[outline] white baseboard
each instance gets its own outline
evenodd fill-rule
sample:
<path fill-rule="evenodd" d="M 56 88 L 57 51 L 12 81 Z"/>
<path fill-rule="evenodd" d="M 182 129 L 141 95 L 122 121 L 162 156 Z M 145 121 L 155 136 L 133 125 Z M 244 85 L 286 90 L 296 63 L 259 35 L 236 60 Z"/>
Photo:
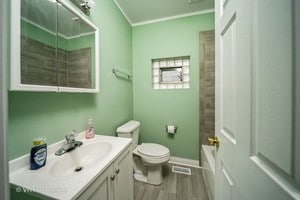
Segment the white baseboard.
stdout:
<path fill-rule="evenodd" d="M 197 168 L 202 168 L 199 166 L 199 162 L 198 160 L 194 160 L 190 159 L 177 157 L 171 156 L 171 157 L 168 163 L 173 164 L 175 164 L 187 166 Z"/>

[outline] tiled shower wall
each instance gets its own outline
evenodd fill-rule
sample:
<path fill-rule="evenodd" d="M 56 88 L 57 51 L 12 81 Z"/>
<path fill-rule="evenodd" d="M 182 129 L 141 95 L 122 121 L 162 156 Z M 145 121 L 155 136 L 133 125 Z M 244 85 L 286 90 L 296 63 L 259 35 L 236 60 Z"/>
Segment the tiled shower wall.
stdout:
<path fill-rule="evenodd" d="M 75 50 L 69 51 L 54 48 L 43 43 L 27 37 L 22 36 L 21 41 L 21 82 L 24 84 L 45 85 L 56 86 L 63 86 L 85 88 L 91 88 L 91 48 L 83 48 Z M 57 79 L 56 72 L 56 66 L 58 70 L 58 77 Z"/>
<path fill-rule="evenodd" d="M 215 135 L 215 44 L 214 31 L 205 31 L 200 33 L 200 124 L 199 151 L 201 150 L 201 144 L 208 144 L 207 139 Z M 200 151 L 199 156 L 201 155 Z"/>

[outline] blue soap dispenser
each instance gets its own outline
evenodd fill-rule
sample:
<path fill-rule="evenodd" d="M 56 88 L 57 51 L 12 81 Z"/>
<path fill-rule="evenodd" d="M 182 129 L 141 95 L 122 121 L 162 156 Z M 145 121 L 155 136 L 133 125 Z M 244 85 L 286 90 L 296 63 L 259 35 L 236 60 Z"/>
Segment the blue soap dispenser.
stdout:
<path fill-rule="evenodd" d="M 30 159 L 30 169 L 32 170 L 36 170 L 44 166 L 45 166 L 46 162 L 47 154 L 47 145 L 44 138 L 37 138 L 33 140 L 33 147 L 31 148 Z"/>

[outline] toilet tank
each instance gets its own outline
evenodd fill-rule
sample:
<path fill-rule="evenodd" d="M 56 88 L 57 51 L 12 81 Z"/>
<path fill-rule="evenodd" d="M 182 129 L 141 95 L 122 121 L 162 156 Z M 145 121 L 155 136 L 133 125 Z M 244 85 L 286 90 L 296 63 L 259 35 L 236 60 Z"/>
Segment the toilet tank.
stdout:
<path fill-rule="evenodd" d="M 117 133 L 118 137 L 132 138 L 132 151 L 138 144 L 139 136 L 140 122 L 132 120 L 128 122 L 117 128 Z"/>

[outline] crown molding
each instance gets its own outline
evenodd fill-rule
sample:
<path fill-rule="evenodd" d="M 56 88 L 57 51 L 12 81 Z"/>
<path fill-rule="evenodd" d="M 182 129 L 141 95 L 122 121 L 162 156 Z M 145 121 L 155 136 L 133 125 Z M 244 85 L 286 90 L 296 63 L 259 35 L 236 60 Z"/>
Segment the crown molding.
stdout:
<path fill-rule="evenodd" d="M 116 0 L 114 0 L 115 3 L 118 8 L 123 15 L 131 26 L 133 27 L 138 26 L 154 23 L 170 20 L 175 19 L 186 17 L 197 15 L 209 13 L 211 13 L 215 11 L 214 9 L 210 9 L 194 12 L 185 14 L 175 15 L 174 16 L 166 17 L 161 18 L 152 20 L 148 20 L 136 23 L 132 23 L 131 21 L 124 11 L 121 7 Z"/>
<path fill-rule="evenodd" d="M 203 14 L 210 13 L 214 12 L 214 9 L 209 9 L 207 10 L 199 11 L 185 14 L 170 16 L 171 17 L 167 17 L 151 20 L 145 21 L 137 23 L 133 23 L 131 24 L 133 27 L 138 26 L 154 23 L 158 23 L 159 22 L 171 20 L 181 18 L 192 16 Z"/>

